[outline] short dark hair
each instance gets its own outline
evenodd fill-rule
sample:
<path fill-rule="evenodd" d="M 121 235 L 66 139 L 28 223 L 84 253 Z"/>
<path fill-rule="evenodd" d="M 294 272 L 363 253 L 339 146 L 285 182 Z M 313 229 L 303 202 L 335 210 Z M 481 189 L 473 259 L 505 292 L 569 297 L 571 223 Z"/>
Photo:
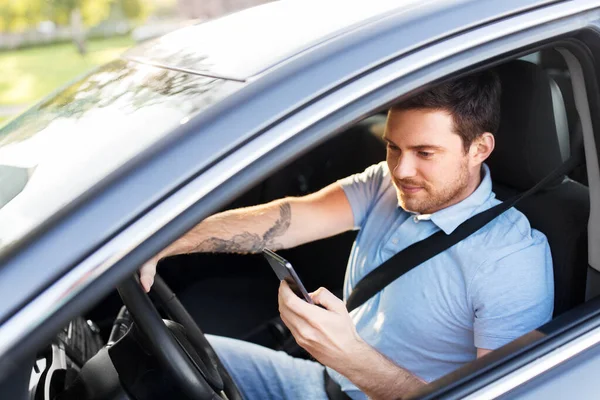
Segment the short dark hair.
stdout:
<path fill-rule="evenodd" d="M 453 116 L 455 133 L 461 137 L 465 152 L 469 149 L 473 141 L 484 132 L 496 133 L 500 123 L 500 103 L 501 87 L 500 80 L 496 72 L 492 70 L 488 70 L 443 83 L 431 88 L 393 106 L 393 110 L 423 109 L 444 110 Z"/>

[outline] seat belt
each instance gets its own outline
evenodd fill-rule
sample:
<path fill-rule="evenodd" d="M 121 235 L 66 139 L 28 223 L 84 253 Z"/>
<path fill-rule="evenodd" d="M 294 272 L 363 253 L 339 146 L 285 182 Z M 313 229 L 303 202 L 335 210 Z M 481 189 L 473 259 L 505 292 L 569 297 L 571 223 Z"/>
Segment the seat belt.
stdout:
<path fill-rule="evenodd" d="M 446 250 L 485 226 L 495 218 L 516 204 L 521 200 L 547 187 L 558 178 L 567 174 L 583 162 L 583 153 L 577 153 L 528 190 L 509 199 L 491 208 L 476 214 L 459 225 L 451 234 L 447 235 L 441 230 L 424 239 L 409 246 L 396 254 L 369 273 L 355 285 L 346 303 L 347 308 L 349 312 L 357 308 L 398 278 L 424 262 Z"/>
<path fill-rule="evenodd" d="M 534 194 L 546 188 L 558 178 L 567 174 L 583 163 L 583 152 L 575 154 L 530 189 L 507 200 L 487 210 L 480 212 L 462 223 L 450 234 L 446 235 L 443 231 L 439 231 L 424 239 L 409 246 L 396 254 L 369 273 L 356 284 L 347 301 L 346 305 L 349 312 L 359 307 L 388 285 L 403 275 L 424 262 L 451 247 L 483 227 L 505 211 L 512 207 L 521 200 Z M 339 384 L 330 378 L 325 368 L 324 373 L 325 390 L 329 400 L 350 400 L 349 396 L 341 390 Z"/>

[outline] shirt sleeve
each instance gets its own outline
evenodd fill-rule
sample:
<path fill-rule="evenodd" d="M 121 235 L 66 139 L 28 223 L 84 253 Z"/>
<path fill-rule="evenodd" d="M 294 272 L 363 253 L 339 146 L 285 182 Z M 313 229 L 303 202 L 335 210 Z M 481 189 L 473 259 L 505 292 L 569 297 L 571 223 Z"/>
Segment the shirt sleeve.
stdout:
<path fill-rule="evenodd" d="M 477 272 L 470 289 L 475 317 L 474 324 L 474 343 L 477 348 L 494 350 L 548 322 L 552 318 L 554 296 L 553 287 L 553 272 L 550 251 L 547 241 L 544 236 L 543 242 L 522 249 L 492 263 L 482 265 Z"/>
<path fill-rule="evenodd" d="M 363 172 L 349 176 L 338 181 L 344 191 L 352 209 L 354 220 L 354 229 L 360 229 L 367 216 L 371 209 L 378 192 L 381 187 L 383 179 L 386 174 L 387 166 L 384 161 L 380 163 L 370 166 Z"/>

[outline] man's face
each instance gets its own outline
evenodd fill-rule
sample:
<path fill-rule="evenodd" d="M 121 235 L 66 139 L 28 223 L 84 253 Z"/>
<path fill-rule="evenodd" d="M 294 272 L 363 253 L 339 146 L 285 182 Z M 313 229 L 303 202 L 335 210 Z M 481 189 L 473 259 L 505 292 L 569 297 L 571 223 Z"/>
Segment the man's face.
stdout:
<path fill-rule="evenodd" d="M 400 206 L 405 210 L 422 213 L 432 213 L 462 201 L 476 188 L 479 181 L 479 166 L 475 166 L 470 153 L 465 153 L 462 140 L 454 131 L 452 117 L 448 112 L 422 109 L 413 110 L 392 110 L 388 115 L 384 138 L 387 143 L 387 162 L 397 194 Z"/>

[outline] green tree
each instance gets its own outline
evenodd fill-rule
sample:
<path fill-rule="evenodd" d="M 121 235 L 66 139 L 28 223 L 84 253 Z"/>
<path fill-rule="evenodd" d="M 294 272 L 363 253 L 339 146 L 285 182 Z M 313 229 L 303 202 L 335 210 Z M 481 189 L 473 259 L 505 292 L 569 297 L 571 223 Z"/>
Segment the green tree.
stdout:
<path fill-rule="evenodd" d="M 58 25 L 70 25 L 73 39 L 80 53 L 85 55 L 86 51 L 85 31 L 87 27 L 93 26 L 107 19 L 111 12 L 118 12 L 130 19 L 141 19 L 148 15 L 149 7 L 140 0 L 0 0 L 0 32 L 10 32 L 21 31 L 33 27 L 41 21 L 48 20 L 52 21 Z"/>
<path fill-rule="evenodd" d="M 123 0 L 47 0 L 51 14 L 51 19 L 58 24 L 63 25 L 69 24 L 71 26 L 72 38 L 80 54 L 84 55 L 87 51 L 85 36 L 85 27 L 94 25 L 106 19 L 110 14 L 112 6 L 122 7 Z M 138 14 L 142 14 L 143 8 L 141 4 L 138 10 Z M 134 2 L 139 3 L 139 0 L 133 0 Z M 27 0 L 30 1 L 40 1 L 38 0 Z"/>
<path fill-rule="evenodd" d="M 148 2 L 143 2 L 140 0 L 118 0 L 117 5 L 123 12 L 125 16 L 129 19 L 140 20 L 146 17 L 151 10 L 149 9 L 151 8 Z"/>
<path fill-rule="evenodd" d="M 19 1 L 9 0 L 0 0 L 0 32 L 17 32 L 26 29 L 32 25 L 37 23 L 44 19 L 44 0 L 23 0 Z"/>

